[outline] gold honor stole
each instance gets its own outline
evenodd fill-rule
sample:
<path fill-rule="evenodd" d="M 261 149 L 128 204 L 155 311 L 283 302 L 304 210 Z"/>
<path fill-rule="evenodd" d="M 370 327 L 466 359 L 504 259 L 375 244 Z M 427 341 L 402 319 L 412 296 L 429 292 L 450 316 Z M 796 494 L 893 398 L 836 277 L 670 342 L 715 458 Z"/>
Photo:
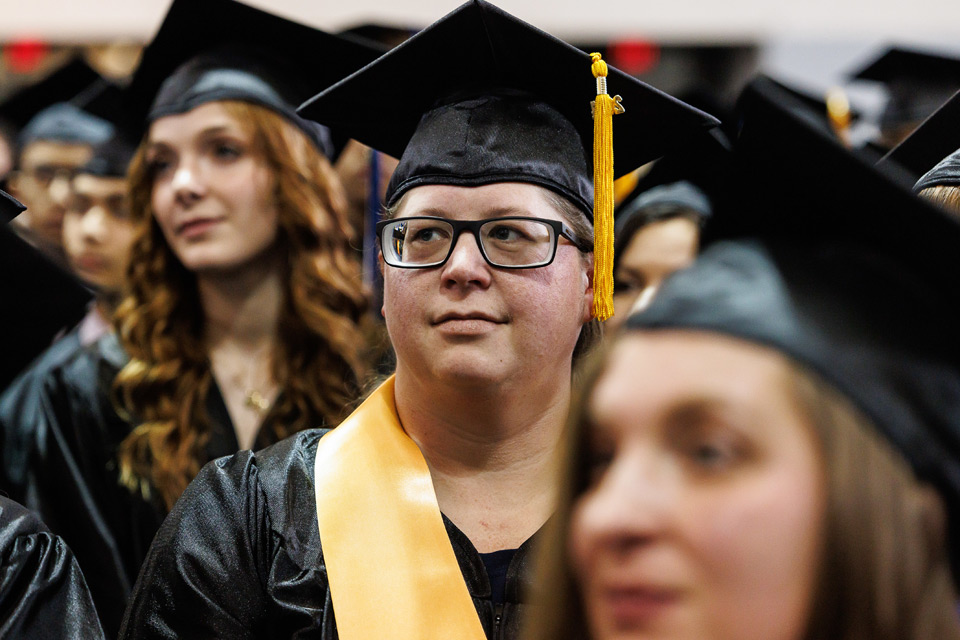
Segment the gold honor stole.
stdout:
<path fill-rule="evenodd" d="M 343 422 L 320 440 L 316 453 L 315 478 L 319 532 L 339 637 L 344 640 L 485 640 L 484 633 L 444 525 L 427 464 L 417 445 L 403 430 L 395 406 L 394 380 L 392 376 Z"/>

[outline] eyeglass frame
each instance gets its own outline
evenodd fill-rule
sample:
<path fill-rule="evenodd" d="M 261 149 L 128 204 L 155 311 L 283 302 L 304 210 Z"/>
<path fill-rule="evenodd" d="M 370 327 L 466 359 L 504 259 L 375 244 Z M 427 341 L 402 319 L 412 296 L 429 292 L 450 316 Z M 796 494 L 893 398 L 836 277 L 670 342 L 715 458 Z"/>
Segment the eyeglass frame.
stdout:
<path fill-rule="evenodd" d="M 29 178 L 35 181 L 40 188 L 44 189 L 48 189 L 59 180 L 63 180 L 69 183 L 80 173 L 80 167 L 74 167 L 39 165 L 35 167 L 22 168 L 11 171 L 10 175 L 17 175 Z M 50 169 L 50 179 L 48 180 L 39 177 L 46 172 Z"/>
<path fill-rule="evenodd" d="M 461 234 L 466 230 L 473 236 L 481 255 L 490 267 L 504 269 L 529 269 L 549 266 L 555 259 L 560 237 L 567 238 L 580 252 L 586 252 L 570 227 L 564 221 L 526 216 L 508 216 L 476 220 L 458 220 L 434 216 L 411 216 L 400 218 L 393 218 L 376 222 L 377 241 L 386 264 L 395 268 L 416 269 L 433 268 L 443 266 L 448 261 L 454 250 Z M 487 255 L 479 235 L 480 228 L 489 223 L 506 220 L 520 220 L 544 223 L 553 230 L 551 253 L 547 261 L 533 265 L 502 265 L 494 263 Z M 383 231 L 387 226 L 408 220 L 434 220 L 448 224 L 454 229 L 447 254 L 441 261 L 425 264 L 407 264 L 403 265 L 391 264 L 383 251 Z"/>

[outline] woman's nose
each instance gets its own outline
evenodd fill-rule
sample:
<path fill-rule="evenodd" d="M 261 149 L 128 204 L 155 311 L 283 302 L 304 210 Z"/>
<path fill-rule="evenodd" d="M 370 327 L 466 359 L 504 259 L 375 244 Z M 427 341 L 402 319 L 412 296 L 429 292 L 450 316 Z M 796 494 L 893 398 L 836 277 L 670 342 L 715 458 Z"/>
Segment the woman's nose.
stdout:
<path fill-rule="evenodd" d="M 676 502 L 676 493 L 669 464 L 650 453 L 632 452 L 615 458 L 595 487 L 582 496 L 577 506 L 578 535 L 584 536 L 596 543 L 625 549 L 654 539 L 668 529 L 673 519 Z"/>
<path fill-rule="evenodd" d="M 451 284 L 463 285 L 472 283 L 481 287 L 489 286 L 491 275 L 491 268 L 482 255 L 477 239 L 471 233 L 462 233 L 457 240 L 447 261 L 444 265 L 442 273 L 445 281 Z"/>
<path fill-rule="evenodd" d="M 171 185 L 177 198 L 183 204 L 188 204 L 198 199 L 203 196 L 205 189 L 199 169 L 194 162 L 188 160 L 181 161 L 175 169 Z"/>

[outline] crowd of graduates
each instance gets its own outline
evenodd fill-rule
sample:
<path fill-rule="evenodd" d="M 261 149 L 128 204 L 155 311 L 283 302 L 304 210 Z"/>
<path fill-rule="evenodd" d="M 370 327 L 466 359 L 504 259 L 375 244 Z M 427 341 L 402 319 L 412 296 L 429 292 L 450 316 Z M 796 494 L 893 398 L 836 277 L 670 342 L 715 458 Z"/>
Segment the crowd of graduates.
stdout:
<path fill-rule="evenodd" d="M 821 100 L 761 74 L 747 82 L 734 105 L 687 104 L 481 0 L 471 0 L 416 34 L 385 30 L 380 41 L 319 30 L 233 0 L 175 0 L 129 79 L 105 79 L 79 58 L 4 99 L 0 119 L 11 157 L 0 195 L 2 346 L 0 365 L 0 638 L 689 639 L 960 639 L 960 350 L 952 311 L 960 300 L 960 59 L 895 47 L 852 76 L 889 89 L 877 137 L 862 144 L 849 134 L 856 115 L 836 92 Z"/>

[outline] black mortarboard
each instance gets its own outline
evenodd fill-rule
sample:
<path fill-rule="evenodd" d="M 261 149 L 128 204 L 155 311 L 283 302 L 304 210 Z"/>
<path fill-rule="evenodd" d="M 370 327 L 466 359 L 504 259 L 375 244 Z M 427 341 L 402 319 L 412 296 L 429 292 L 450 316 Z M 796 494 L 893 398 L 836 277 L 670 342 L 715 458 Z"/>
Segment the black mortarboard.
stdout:
<path fill-rule="evenodd" d="M 916 190 L 939 184 L 960 184 L 960 177 L 955 158 L 951 163 L 947 157 L 960 148 L 960 92 L 957 92 L 944 104 L 931 115 L 908 137 L 887 154 L 880 162 L 885 164 L 892 163 L 906 170 L 914 182 L 920 180 L 924 186 L 918 186 Z M 947 182 L 936 182 L 939 180 L 947 180 Z M 939 166 L 943 162 L 947 164 Z"/>
<path fill-rule="evenodd" d="M 40 140 L 68 143 L 97 145 L 107 139 L 113 134 L 113 126 L 108 122 L 90 114 L 70 103 L 65 102 L 55 104 L 44 109 L 29 121 L 18 137 L 18 145 L 22 149 L 32 142 Z"/>
<path fill-rule="evenodd" d="M 387 190 L 388 207 L 410 188 L 425 184 L 454 184 L 474 186 L 495 182 L 514 181 L 535 183 L 562 194 L 590 214 L 593 206 L 591 157 L 595 129 L 589 105 L 598 93 L 589 55 L 481 0 L 474 0 L 463 5 L 364 68 L 322 92 L 301 107 L 301 115 L 337 127 L 367 145 L 401 159 Z M 694 133 L 718 124 L 709 116 L 611 67 L 607 80 L 610 95 L 621 94 L 626 112 L 613 118 L 615 169 L 622 174 L 652 160 Z"/>
<path fill-rule="evenodd" d="M 663 157 L 656 160 L 649 169 L 638 180 L 631 192 L 623 199 L 616 213 L 618 221 L 625 215 L 636 208 L 635 201 L 650 191 L 659 187 L 683 182 L 692 184 L 706 196 L 711 202 L 722 198 L 727 189 L 732 161 L 730 142 L 728 138 L 718 127 L 696 135 L 682 145 L 668 151 Z"/>
<path fill-rule="evenodd" d="M 0 388 L 4 388 L 38 355 L 47 348 L 60 330 L 71 326 L 82 318 L 91 295 L 78 281 L 13 232 L 7 223 L 0 225 L 0 272 L 7 275 L 0 280 L 0 298 L 5 308 L 0 317 Z M 0 218 L 22 210 L 22 206 L 0 190 Z"/>
<path fill-rule="evenodd" d="M 319 85 L 329 85 L 373 59 L 383 51 L 379 46 L 350 37 L 333 35 L 232 0 L 174 0 L 154 39 L 146 49 L 130 86 L 130 109 L 143 123 L 163 116 L 184 113 L 206 102 L 222 100 L 239 100 L 254 103 L 280 113 L 303 130 L 327 153 L 331 152 L 329 131 L 296 115 L 295 108 Z"/>
<path fill-rule="evenodd" d="M 960 270 L 960 223 L 918 198 L 878 168 L 844 148 L 789 105 L 793 99 L 762 77 L 748 87 L 741 99 L 743 128 L 735 150 L 738 161 L 737 201 L 716 214 L 715 238 L 693 267 L 668 279 L 649 308 L 626 322 L 633 329 L 681 328 L 724 334 L 775 348 L 815 372 L 851 400 L 910 462 L 920 478 L 935 485 L 947 504 L 950 522 L 948 545 L 957 567 L 960 548 L 960 341 L 956 340 L 955 311 L 960 295 L 954 279 Z"/>
<path fill-rule="evenodd" d="M 38 140 L 85 144 L 98 144 L 113 134 L 111 124 L 83 109 L 89 89 L 96 86 L 102 79 L 93 69 L 77 57 L 42 80 L 21 90 L 6 100 L 0 108 L 0 118 L 12 123 L 18 132 L 17 143 L 21 149 L 31 142 Z"/>
<path fill-rule="evenodd" d="M 5 224 L 21 213 L 26 207 L 17 200 L 5 192 L 0 189 L 0 224 Z"/>
<path fill-rule="evenodd" d="M 138 145 L 139 127 L 129 116 L 125 108 L 125 90 L 104 78 L 87 91 L 88 96 L 84 103 L 84 110 L 108 121 L 113 125 L 113 134 L 107 139 L 95 145 L 90 158 L 77 172 L 104 177 L 124 177 Z"/>
<path fill-rule="evenodd" d="M 41 80 L 16 91 L 13 95 L 6 98 L 0 106 L 0 119 L 12 126 L 18 132 L 24 128 L 31 119 L 44 109 L 54 104 L 71 101 L 101 77 L 80 58 L 75 58 L 51 73 Z"/>
<path fill-rule="evenodd" d="M 302 115 L 327 124 L 374 148 L 401 159 L 387 187 L 386 206 L 393 206 L 410 188 L 434 184 L 477 186 L 500 182 L 524 182 L 538 185 L 560 194 L 595 219 L 594 315 L 603 320 L 613 313 L 613 178 L 653 159 L 697 133 L 718 125 L 718 120 L 605 64 L 596 53 L 589 55 L 482 0 L 471 0 L 359 71 L 320 93 L 299 108 Z M 597 105 L 596 131 L 590 108 L 591 100 Z M 626 112 L 618 114 L 620 97 Z"/>
<path fill-rule="evenodd" d="M 949 186 L 960 187 L 960 148 L 942 160 L 929 171 L 920 178 L 914 186 L 914 190 L 919 193 L 921 191 L 928 188 L 938 186 Z"/>
<path fill-rule="evenodd" d="M 926 118 L 960 88 L 960 59 L 935 53 L 894 47 L 888 50 L 866 66 L 850 75 L 850 79 L 874 81 L 884 84 L 888 91 L 889 99 L 881 115 L 880 124 L 881 128 L 918 123 Z"/>

